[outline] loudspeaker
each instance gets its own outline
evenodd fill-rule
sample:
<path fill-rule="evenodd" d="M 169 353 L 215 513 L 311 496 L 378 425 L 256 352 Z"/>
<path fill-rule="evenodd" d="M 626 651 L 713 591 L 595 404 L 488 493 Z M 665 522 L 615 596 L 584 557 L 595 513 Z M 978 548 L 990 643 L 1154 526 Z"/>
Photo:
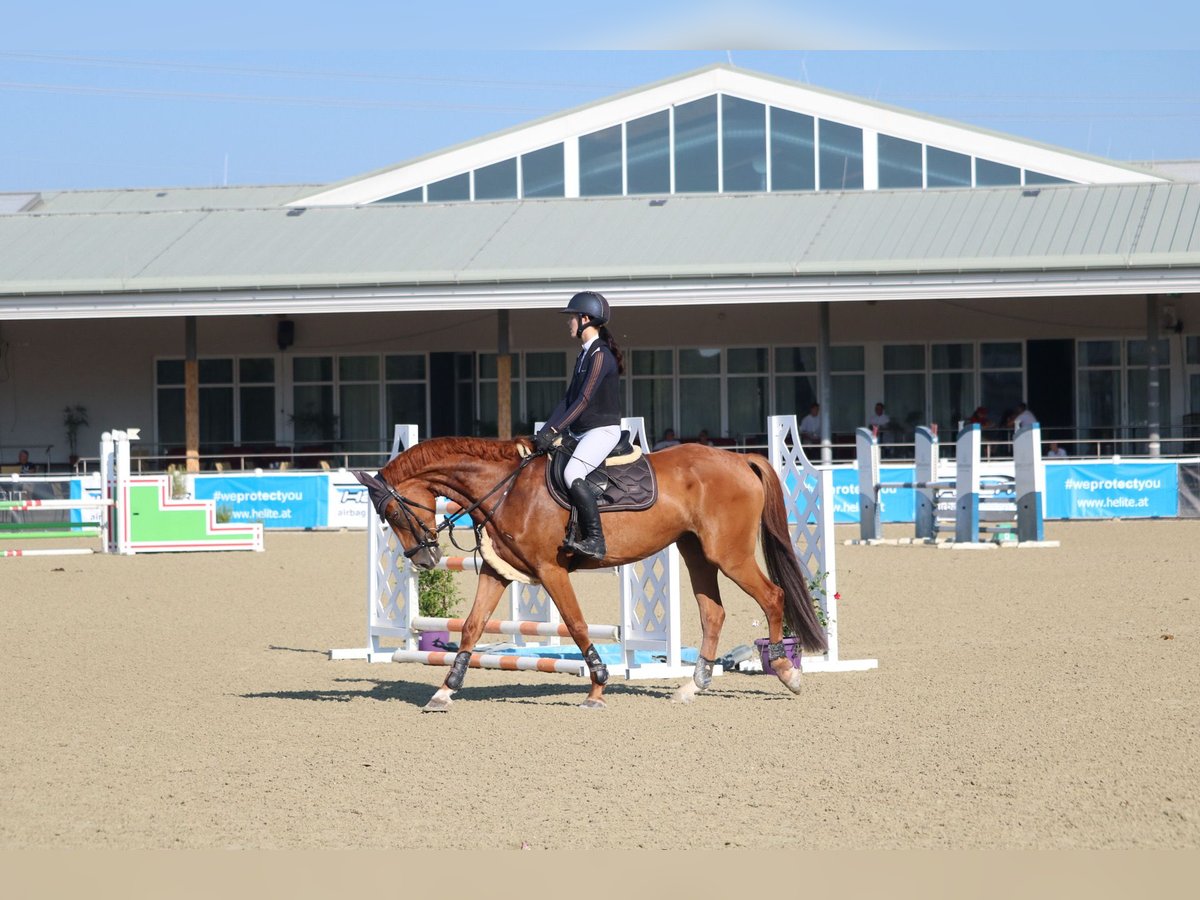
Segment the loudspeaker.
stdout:
<path fill-rule="evenodd" d="M 294 344 L 295 336 L 295 323 L 290 320 L 280 320 L 277 326 L 277 343 L 280 351 L 284 351 Z"/>

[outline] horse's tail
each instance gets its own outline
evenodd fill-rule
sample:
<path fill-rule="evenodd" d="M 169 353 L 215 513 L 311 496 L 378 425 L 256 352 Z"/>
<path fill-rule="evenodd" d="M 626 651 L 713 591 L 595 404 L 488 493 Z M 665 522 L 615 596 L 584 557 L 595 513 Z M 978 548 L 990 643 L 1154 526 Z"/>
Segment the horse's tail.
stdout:
<path fill-rule="evenodd" d="M 817 616 L 804 574 L 792 546 L 782 485 L 778 476 L 766 459 L 751 457 L 747 461 L 762 483 L 764 495 L 761 538 L 764 556 L 771 579 L 783 589 L 785 598 L 784 610 L 787 623 L 806 651 L 823 654 L 828 648 L 826 633 Z"/>

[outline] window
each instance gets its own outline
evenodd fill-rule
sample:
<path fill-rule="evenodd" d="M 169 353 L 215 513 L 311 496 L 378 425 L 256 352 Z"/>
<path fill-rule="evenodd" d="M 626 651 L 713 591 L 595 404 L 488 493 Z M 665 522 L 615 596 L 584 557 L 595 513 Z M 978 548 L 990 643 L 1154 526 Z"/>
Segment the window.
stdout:
<path fill-rule="evenodd" d="M 985 342 L 980 344 L 980 404 L 987 409 L 989 424 L 1001 428 L 1024 397 L 1024 367 L 1023 346 L 1022 342 Z"/>
<path fill-rule="evenodd" d="M 498 356 L 494 353 L 480 353 L 478 358 L 479 378 L 479 417 L 478 434 L 486 436 L 494 436 L 498 434 Z M 521 359 L 519 354 L 511 354 L 510 389 L 510 407 L 513 423 L 514 433 L 528 433 L 533 431 L 533 422 L 523 422 L 520 403 L 521 385 Z"/>
<path fill-rule="evenodd" d="M 1128 406 L 1126 420 L 1133 428 L 1133 437 L 1146 438 L 1149 434 L 1149 392 L 1148 341 L 1142 339 L 1126 341 L 1128 364 L 1126 375 Z M 1157 355 L 1159 392 L 1158 419 L 1159 432 L 1166 437 L 1170 435 L 1171 409 L 1170 386 L 1170 342 L 1165 338 L 1157 341 Z M 1145 452 L 1144 445 L 1132 448 L 1133 452 Z"/>
<path fill-rule="evenodd" d="M 385 397 L 386 411 L 384 438 L 386 443 L 391 440 L 392 427 L 397 424 L 417 424 L 422 434 L 427 434 L 429 427 L 427 412 L 426 358 L 424 354 L 395 354 L 384 356 Z"/>
<path fill-rule="evenodd" d="M 855 429 L 865 423 L 865 352 L 862 345 L 832 347 L 830 357 L 832 409 L 828 411 L 832 432 L 851 436 Z"/>
<path fill-rule="evenodd" d="M 1037 172 L 1030 170 L 1025 170 L 1024 177 L 1024 183 L 1027 185 L 1069 184 L 1074 183 L 1066 179 Z"/>
<path fill-rule="evenodd" d="M 464 173 L 429 184 L 427 189 L 429 202 L 462 201 L 470 199 L 470 180 L 469 173 Z"/>
<path fill-rule="evenodd" d="M 974 392 L 974 346 L 967 343 L 933 344 L 931 348 L 932 373 L 931 378 L 932 422 L 938 424 L 941 434 L 952 435 L 958 432 L 958 423 L 969 419 L 975 407 Z"/>
<path fill-rule="evenodd" d="M 1188 410 L 1190 414 L 1195 415 L 1200 414 L 1200 336 L 1188 336 L 1185 340 L 1185 358 L 1188 376 Z M 1200 425 L 1198 420 L 1195 425 Z"/>
<path fill-rule="evenodd" d="M 770 113 L 771 123 L 770 127 L 771 181 L 770 189 L 774 191 L 803 190 L 815 190 L 815 145 L 813 117 L 777 108 L 771 106 Z"/>
<path fill-rule="evenodd" d="M 333 373 L 333 358 L 328 356 L 322 357 L 298 357 L 293 357 L 293 403 L 291 419 L 294 439 L 297 445 L 317 443 L 328 444 L 335 439 L 337 418 L 334 406 Z"/>
<path fill-rule="evenodd" d="M 1078 424 L 1081 437 L 1111 438 L 1115 436 L 1115 427 L 1119 421 L 1122 402 L 1120 364 L 1121 348 L 1119 340 L 1090 340 L 1078 342 Z"/>
<path fill-rule="evenodd" d="M 748 438 L 758 439 L 763 433 L 769 412 L 768 407 L 769 400 L 768 353 L 767 348 L 749 348 L 731 347 L 726 350 L 728 427 L 728 433 L 740 443 L 746 443 Z"/>
<path fill-rule="evenodd" d="M 884 404 L 896 431 L 906 440 L 910 439 L 917 425 L 927 421 L 925 402 L 925 346 L 921 344 L 884 345 Z"/>
<path fill-rule="evenodd" d="M 923 187 L 922 148 L 921 144 L 887 135 L 882 134 L 878 135 L 878 149 L 879 185 L 880 189 L 895 188 L 919 188 Z"/>
<path fill-rule="evenodd" d="M 424 187 L 419 187 L 390 196 L 377 201 L 381 203 L 421 203 L 424 199 Z"/>
<path fill-rule="evenodd" d="M 550 352 L 529 352 L 525 354 L 526 389 L 526 410 L 528 419 L 531 423 L 546 420 L 564 394 L 569 382 L 570 365 L 574 363 L 576 354 L 572 354 L 569 361 L 566 353 L 555 351 Z"/>
<path fill-rule="evenodd" d="M 971 164 L 971 156 L 935 147 L 926 147 L 927 187 L 968 187 L 972 185 Z"/>
<path fill-rule="evenodd" d="M 815 346 L 798 347 L 777 347 L 774 352 L 775 364 L 775 413 L 781 415 L 793 414 L 800 418 L 807 414 L 812 404 L 817 402 L 817 354 Z"/>
<path fill-rule="evenodd" d="M 766 109 L 763 104 L 722 95 L 722 156 L 723 190 L 753 192 L 766 190 Z"/>
<path fill-rule="evenodd" d="M 629 194 L 669 193 L 671 188 L 670 178 L 669 113 L 665 110 L 628 122 L 626 126 L 627 165 L 627 188 Z"/>
<path fill-rule="evenodd" d="M 564 167 L 564 145 L 560 143 L 521 156 L 522 197 L 563 197 L 565 184 Z"/>
<path fill-rule="evenodd" d="M 376 451 L 382 438 L 380 408 L 380 358 L 376 355 L 339 356 L 338 362 L 339 436 L 346 449 Z"/>
<path fill-rule="evenodd" d="M 1004 186 L 1019 185 L 1021 181 L 1021 173 L 1019 168 L 983 159 L 976 159 L 976 175 L 975 182 L 976 186 Z"/>
<path fill-rule="evenodd" d="M 276 413 L 274 359 L 267 357 L 236 360 L 232 358 L 207 358 L 198 361 L 199 391 L 199 449 L 202 454 L 215 453 L 238 443 L 246 445 L 274 445 L 275 439 Z M 185 365 L 183 359 L 163 359 L 156 362 L 156 402 L 158 441 L 161 450 L 182 448 L 186 441 L 185 404 Z"/>
<path fill-rule="evenodd" d="M 666 428 L 675 428 L 674 381 L 674 352 L 670 349 L 637 349 L 630 352 L 629 366 L 631 389 L 630 416 L 641 416 L 644 420 L 647 438 L 651 445 L 661 438 Z"/>
<path fill-rule="evenodd" d="M 680 193 L 697 192 L 714 192 L 718 190 L 717 109 L 717 96 L 713 95 L 675 107 L 674 142 L 675 180 L 675 191 Z"/>
<path fill-rule="evenodd" d="M 721 387 L 721 350 L 717 348 L 688 348 L 678 350 L 679 370 L 679 415 L 681 439 L 694 438 L 704 429 L 711 437 L 722 435 Z"/>
<path fill-rule="evenodd" d="M 500 199 L 513 199 L 517 197 L 517 160 L 512 158 L 475 170 L 475 200 Z"/>
<path fill-rule="evenodd" d="M 825 190 L 861 190 L 863 186 L 863 134 L 862 129 L 821 119 L 819 127 L 819 157 L 820 187 Z"/>
<path fill-rule="evenodd" d="M 621 124 L 579 137 L 580 196 L 595 196 L 618 195 L 623 193 L 622 149 L 623 145 L 623 130 Z"/>

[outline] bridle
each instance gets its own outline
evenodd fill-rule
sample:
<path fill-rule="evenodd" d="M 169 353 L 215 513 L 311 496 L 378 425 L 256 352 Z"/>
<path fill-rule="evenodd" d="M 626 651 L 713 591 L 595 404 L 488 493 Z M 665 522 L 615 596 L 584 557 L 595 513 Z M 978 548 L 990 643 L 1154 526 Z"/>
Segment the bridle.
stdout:
<path fill-rule="evenodd" d="M 541 455 L 542 451 L 534 451 L 522 459 L 518 466 L 477 501 L 455 512 L 445 514 L 442 522 L 431 530 L 413 510 L 422 510 L 436 515 L 436 509 L 401 495 L 388 482 L 380 480 L 392 499 L 396 501 L 405 525 L 417 542 L 413 547 L 404 551 L 404 556 L 411 560 L 418 552 L 427 551 L 440 558 L 438 535 L 445 530 L 453 546 L 462 552 L 479 553 L 482 545 L 482 533 L 484 526 L 494 518 L 506 500 L 516 480 L 527 465 Z M 479 522 L 471 522 L 475 537 L 475 548 L 465 548 L 458 545 L 454 535 L 455 519 L 465 515 L 469 516 L 475 511 L 482 508 L 485 501 L 502 491 L 499 499 Z"/>

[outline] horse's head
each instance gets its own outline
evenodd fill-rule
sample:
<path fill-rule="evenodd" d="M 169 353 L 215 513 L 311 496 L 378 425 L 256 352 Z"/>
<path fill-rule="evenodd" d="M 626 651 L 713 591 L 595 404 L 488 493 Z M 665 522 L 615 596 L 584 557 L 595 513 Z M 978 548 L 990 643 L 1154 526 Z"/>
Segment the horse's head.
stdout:
<path fill-rule="evenodd" d="M 353 471 L 355 478 L 365 486 L 372 503 L 381 519 L 390 526 L 404 548 L 406 556 L 417 569 L 431 570 L 441 558 L 435 522 L 436 499 L 430 489 L 410 481 L 402 494 L 381 478 L 359 471 Z"/>

